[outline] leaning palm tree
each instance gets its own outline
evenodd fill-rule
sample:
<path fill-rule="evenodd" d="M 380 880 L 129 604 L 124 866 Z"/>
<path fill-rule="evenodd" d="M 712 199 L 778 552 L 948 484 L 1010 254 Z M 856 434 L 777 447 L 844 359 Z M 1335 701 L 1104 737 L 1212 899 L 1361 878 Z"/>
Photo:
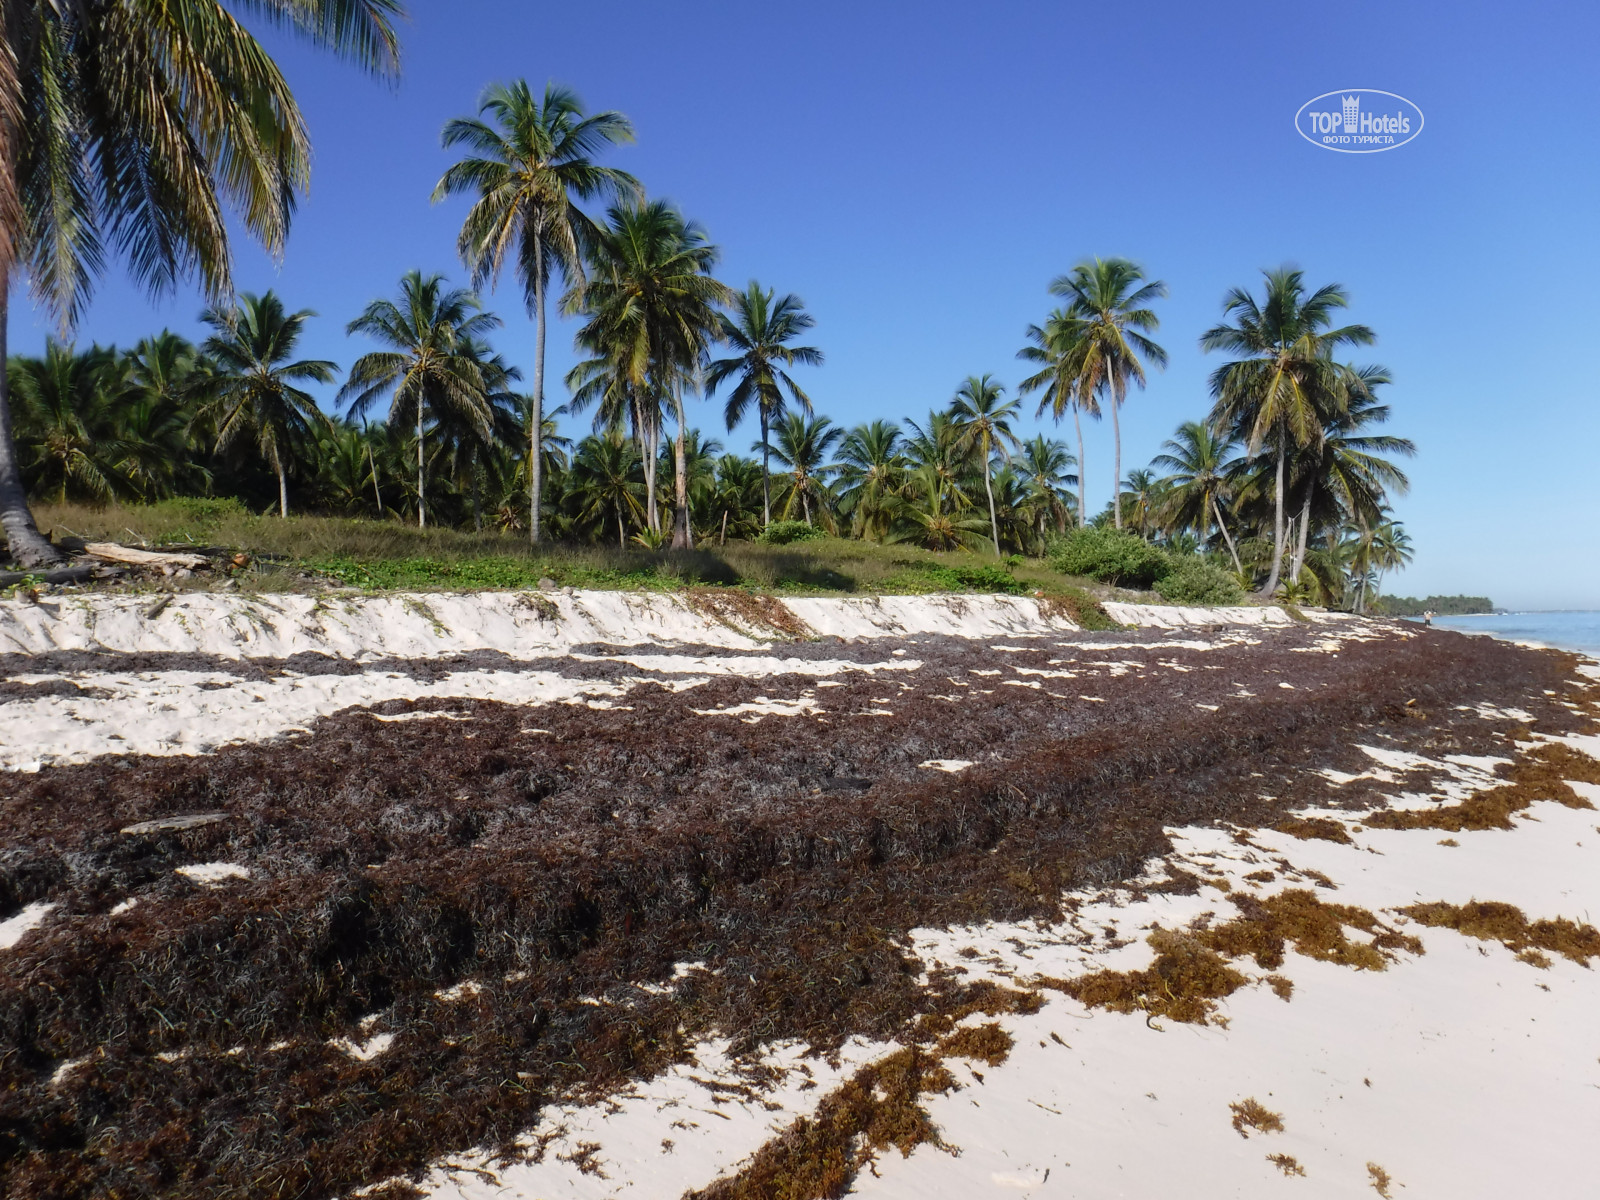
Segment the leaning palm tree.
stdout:
<path fill-rule="evenodd" d="M 447 289 L 441 275 L 425 276 L 413 269 L 402 278 L 397 300 L 375 300 L 347 328 L 348 333 L 364 333 L 391 348 L 364 355 L 353 364 L 337 398 L 349 402 L 349 415 L 362 415 L 384 394 L 391 397 L 389 420 L 392 426 L 408 421 L 415 427 L 418 526 L 426 526 L 425 425 L 447 414 L 470 421 L 487 434 L 492 416 L 488 395 L 494 381 L 485 378 L 479 339 L 501 324 L 499 318 L 483 310 L 475 294 L 466 289 Z"/>
<path fill-rule="evenodd" d="M 1166 295 L 1166 285 L 1160 281 L 1144 282 L 1144 270 L 1127 258 L 1095 259 L 1076 265 L 1070 273 L 1051 281 L 1050 293 L 1068 300 L 1068 314 L 1079 322 L 1079 344 L 1076 359 L 1079 395 L 1103 389 L 1112 420 L 1115 446 L 1113 511 L 1116 528 L 1121 528 L 1121 468 L 1119 411 L 1132 382 L 1144 387 L 1146 377 L 1141 357 L 1162 368 L 1167 362 L 1166 350 L 1144 335 L 1159 328 L 1159 321 L 1148 303 Z"/>
<path fill-rule="evenodd" d="M 708 395 L 730 379 L 737 379 L 725 405 L 725 418 L 729 432 L 742 419 L 753 402 L 757 410 L 761 432 L 763 483 L 763 522 L 770 525 L 770 426 L 786 413 L 785 389 L 791 402 L 808 415 L 813 411 L 810 399 L 783 368 L 796 365 L 822 365 L 825 356 L 816 347 L 787 345 L 796 337 L 814 326 L 815 320 L 804 311 L 802 300 L 790 293 L 775 301 L 773 289 L 764 290 L 752 279 L 745 291 L 732 297 L 732 313 L 720 315 L 720 336 L 735 350 L 734 356 L 714 361 L 707 367 L 705 381 Z"/>
<path fill-rule="evenodd" d="M 663 201 L 613 205 L 591 248 L 591 277 L 584 289 L 571 288 L 563 302 L 568 312 L 582 312 L 588 319 L 577 335 L 578 344 L 596 354 L 615 390 L 625 390 L 638 403 L 648 403 L 645 397 L 665 398 L 672 406 L 676 422 L 673 548 L 693 548 L 689 516 L 683 390 L 694 384 L 699 367 L 720 329 L 717 306 L 732 298 L 729 289 L 709 275 L 719 253 L 700 226 Z"/>
<path fill-rule="evenodd" d="M 1002 555 L 992 480 L 992 461 L 997 451 L 1003 457 L 1009 458 L 1009 449 L 1019 444 L 1009 425 L 1021 405 L 1015 400 L 1002 400 L 1005 388 L 986 372 L 983 376 L 969 376 L 957 390 L 950 411 L 957 431 L 956 446 L 971 452 L 980 462 L 988 503 L 992 538 L 997 559 Z"/>
<path fill-rule="evenodd" d="M 1069 410 L 1073 414 L 1078 452 L 1076 457 L 1079 525 L 1087 521 L 1085 490 L 1085 454 L 1081 418 L 1085 414 L 1098 419 L 1101 410 L 1093 388 L 1082 389 L 1082 362 L 1086 348 L 1084 322 L 1058 309 L 1048 316 L 1043 326 L 1030 325 L 1024 333 L 1032 344 L 1018 352 L 1017 357 L 1041 368 L 1018 386 L 1020 395 L 1038 390 L 1042 392 L 1037 416 L 1049 409 L 1058 423 Z"/>
<path fill-rule="evenodd" d="M 219 0 L 172 0 L 162 5 L 87 2 L 8 5 L 0 50 L 0 347 L 0 519 L 12 556 L 25 566 L 49 565 L 61 558 L 31 519 L 12 437 L 4 374 L 3 328 L 9 281 L 18 270 L 26 272 L 34 298 L 71 329 L 109 253 L 124 256 L 137 283 L 155 292 L 171 291 L 181 279 L 196 276 L 213 302 L 224 302 L 233 290 L 227 209 L 232 208 L 243 229 L 277 256 L 282 254 L 296 197 L 310 176 L 306 126 L 285 80 L 271 57 Z M 397 0 L 255 0 L 241 6 L 375 72 L 392 73 L 398 67 Z"/>
<path fill-rule="evenodd" d="M 292 359 L 311 310 L 287 313 L 280 298 L 269 290 L 261 296 L 244 292 L 236 309 L 207 308 L 201 318 L 213 331 L 201 348 L 216 366 L 210 386 L 219 453 L 240 439 L 252 440 L 278 479 L 280 516 L 288 518 L 287 463 L 295 446 L 313 443 L 317 434 L 330 431 L 329 423 L 312 396 L 296 384 L 304 382 L 332 383 L 338 366 L 329 360 Z"/>
<path fill-rule="evenodd" d="M 465 146 L 469 155 L 449 168 L 435 187 L 434 200 L 465 192 L 477 196 L 464 221 L 457 248 L 477 287 L 496 284 L 510 256 L 523 285 L 526 303 L 535 323 L 534 371 L 529 436 L 530 541 L 541 541 L 542 452 L 547 287 L 555 274 L 580 287 L 584 279 L 583 251 L 598 231 L 576 201 L 643 192 L 635 179 L 623 171 L 594 164 L 593 156 L 605 147 L 633 141 L 633 128 L 625 116 L 612 110 L 585 117 L 579 97 L 565 88 L 548 84 L 540 100 L 524 81 L 489 86 L 480 101 L 478 118 L 456 118 L 445 125 L 442 138 L 445 147 Z"/>
<path fill-rule="evenodd" d="M 1152 468 L 1163 468 L 1171 472 L 1162 479 L 1166 486 L 1162 519 L 1175 530 L 1193 530 L 1203 543 L 1210 541 L 1213 525 L 1221 535 L 1233 561 L 1236 573 L 1244 572 L 1236 547 L 1227 527 L 1223 507 L 1233 496 L 1228 473 L 1229 459 L 1237 444 L 1216 433 L 1205 422 L 1183 422 L 1151 463 Z"/>
<path fill-rule="evenodd" d="M 1351 383 L 1351 370 L 1336 363 L 1331 355 L 1341 346 L 1370 344 L 1376 337 L 1366 325 L 1333 326 L 1334 312 L 1348 306 L 1347 293 L 1334 283 L 1307 294 L 1302 271 L 1285 267 L 1263 272 L 1267 284 L 1261 304 L 1242 288 L 1231 289 L 1224 298 L 1224 320 L 1200 338 L 1202 351 L 1227 351 L 1241 356 L 1213 371 L 1210 382 L 1214 402 L 1210 420 L 1214 428 L 1243 442 L 1252 459 L 1268 447 L 1275 457 L 1273 552 L 1262 595 L 1270 597 L 1277 589 L 1285 547 L 1285 470 L 1291 453 L 1320 445 L 1325 420 L 1345 405 L 1341 396 Z"/>

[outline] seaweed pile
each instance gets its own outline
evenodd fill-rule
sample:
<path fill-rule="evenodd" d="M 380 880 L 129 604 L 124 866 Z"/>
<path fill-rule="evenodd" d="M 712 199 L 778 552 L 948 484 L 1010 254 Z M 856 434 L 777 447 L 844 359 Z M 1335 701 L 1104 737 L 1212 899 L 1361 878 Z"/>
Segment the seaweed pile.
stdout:
<path fill-rule="evenodd" d="M 814 675 L 722 676 L 687 690 L 642 677 L 613 705 L 515 706 L 480 700 L 397 702 L 320 719 L 305 734 L 193 758 L 112 757 L 3 779 L 0 918 L 38 901 L 57 907 L 0 961 L 0 1192 L 17 1195 L 324 1196 L 420 1169 L 444 1150 L 511 1142 L 551 1099 L 600 1094 L 680 1059 L 697 1038 L 718 1030 L 749 1051 L 774 1038 L 802 1038 L 824 1051 L 854 1034 L 891 1039 L 917 1021 L 981 1005 L 980 989 L 949 973 L 923 983 L 901 943 L 916 925 L 1056 916 L 1064 890 L 1131 882 L 1167 845 L 1165 827 L 1203 823 L 1275 825 L 1304 805 L 1364 808 L 1379 798 L 1354 786 L 1330 790 L 1323 769 L 1364 769 L 1357 742 L 1436 754 L 1504 754 L 1520 725 L 1462 714 L 1480 705 L 1519 706 L 1551 733 L 1580 720 L 1563 702 L 1570 658 L 1439 631 L 1348 641 L 1329 653 L 1320 633 L 1296 627 L 1199 647 L 1151 633 L 1040 640 L 1004 648 L 930 637 L 905 641 L 906 670 Z M 883 661 L 883 644 L 797 646 L 793 655 Z M 237 865 L 249 878 L 199 882 L 176 868 L 211 861 Z M 182 828 L 151 827 L 185 813 L 218 817 Z M 951 775 L 922 767 L 932 759 L 977 764 Z"/>

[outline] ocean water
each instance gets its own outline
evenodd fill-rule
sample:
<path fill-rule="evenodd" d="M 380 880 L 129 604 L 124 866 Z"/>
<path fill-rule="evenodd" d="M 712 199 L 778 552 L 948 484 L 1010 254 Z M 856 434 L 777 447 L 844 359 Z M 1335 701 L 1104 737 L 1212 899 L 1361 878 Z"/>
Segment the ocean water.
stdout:
<path fill-rule="evenodd" d="M 1535 642 L 1554 647 L 1600 656 L 1600 611 L 1558 611 L 1554 612 L 1518 612 L 1477 616 L 1434 617 L 1434 626 L 1488 634 L 1510 640 Z"/>

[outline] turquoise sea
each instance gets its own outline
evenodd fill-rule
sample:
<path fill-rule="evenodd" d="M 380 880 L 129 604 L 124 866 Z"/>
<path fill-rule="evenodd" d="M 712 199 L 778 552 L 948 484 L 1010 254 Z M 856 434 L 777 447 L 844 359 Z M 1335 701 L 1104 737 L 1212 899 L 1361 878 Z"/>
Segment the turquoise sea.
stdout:
<path fill-rule="evenodd" d="M 1535 642 L 1554 647 L 1600 656 L 1600 611 L 1557 611 L 1497 613 L 1479 616 L 1435 617 L 1434 626 L 1488 634 L 1510 640 Z"/>

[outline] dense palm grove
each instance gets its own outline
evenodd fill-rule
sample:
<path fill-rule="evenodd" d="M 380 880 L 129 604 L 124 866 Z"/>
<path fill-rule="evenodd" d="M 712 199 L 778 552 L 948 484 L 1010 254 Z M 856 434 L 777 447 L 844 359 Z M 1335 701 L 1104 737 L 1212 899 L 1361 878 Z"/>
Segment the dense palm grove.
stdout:
<path fill-rule="evenodd" d="M 238 78 L 235 60 L 163 44 L 165 60 L 191 64 L 196 78 L 150 77 L 135 102 L 207 137 L 166 145 L 156 121 L 114 130 L 68 108 L 52 108 L 48 45 L 109 46 L 120 33 L 71 8 L 45 14 L 16 47 L 22 123 L 0 212 L 9 262 L 27 274 L 36 300 L 71 325 L 110 245 L 156 290 L 197 275 L 213 298 L 198 346 L 167 331 L 126 349 L 51 344 L 42 357 L 9 359 L 0 419 L 0 509 L 13 559 L 30 566 L 51 561 L 22 499 L 112 503 L 197 495 L 235 498 L 249 507 L 522 532 L 528 539 L 684 548 L 709 539 L 789 540 L 822 533 L 993 555 L 1044 555 L 1108 582 L 1145 586 L 1175 572 L 1294 599 L 1360 607 L 1410 550 L 1388 504 L 1407 484 L 1394 459 L 1414 453 L 1410 442 L 1384 434 L 1386 370 L 1344 360 L 1375 337 L 1367 327 L 1335 323 L 1348 298 L 1338 286 L 1311 287 L 1295 270 L 1267 271 L 1260 296 L 1236 288 L 1200 347 L 1219 355 L 1209 415 L 1181 425 L 1151 465 L 1123 473 L 1120 410 L 1168 355 L 1154 339 L 1166 286 L 1123 258 L 1086 260 L 1050 284 L 1059 306 L 1021 333 L 1024 376 L 1013 391 L 989 373 L 969 377 L 923 417 L 852 425 L 818 413 L 796 373 L 824 362 L 802 301 L 752 282 L 738 291 L 715 278 L 718 250 L 698 223 L 598 158 L 634 137 L 619 112 L 587 113 L 572 92 L 517 83 L 488 88 L 476 114 L 448 122 L 442 142 L 459 155 L 433 193 L 471 201 L 457 241 L 465 285 L 413 271 L 346 324 L 362 349 L 347 369 L 297 354 L 311 313 L 273 295 L 233 295 L 219 204 L 230 201 L 263 243 L 278 250 L 304 173 L 305 135 L 292 100 L 268 58 Z M 263 6 L 367 69 L 389 73 L 397 63 L 389 0 Z M 504 361 L 491 342 L 501 323 L 482 296 L 513 281 L 536 331 L 532 368 Z M 1112 424 L 1116 487 L 1103 511 L 1093 511 L 1082 468 L 1084 418 Z M 114 150 L 142 155 L 159 202 L 139 200 L 118 180 L 52 169 Z M 579 364 L 565 376 L 566 405 L 546 403 L 545 350 L 552 310 L 575 321 Z M 695 426 L 690 417 L 711 400 L 729 432 L 753 417 L 760 435 L 744 454 Z M 1072 442 L 1014 432 L 1027 406 L 1072 429 Z M 77 82 L 87 105 L 111 102 L 124 77 L 90 72 Z M 225 131 L 258 100 L 280 116 L 246 140 Z M 561 416 L 591 422 L 581 441 L 561 436 Z M 308 388 L 339 383 L 331 416 Z M 216 5 L 187 0 L 195 21 L 216 17 Z M 179 25 L 139 36 L 186 39 Z"/>

